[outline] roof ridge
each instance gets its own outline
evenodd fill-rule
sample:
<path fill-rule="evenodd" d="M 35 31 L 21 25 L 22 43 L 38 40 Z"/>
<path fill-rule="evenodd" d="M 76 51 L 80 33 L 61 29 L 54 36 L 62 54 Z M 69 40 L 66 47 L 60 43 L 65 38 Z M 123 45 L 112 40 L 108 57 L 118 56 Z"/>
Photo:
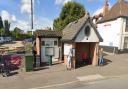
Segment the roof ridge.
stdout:
<path fill-rule="evenodd" d="M 128 6 L 128 1 L 122 0 L 118 0 L 112 7 L 110 10 L 102 19 L 97 22 L 100 23 L 113 20 L 118 18 L 119 17 L 123 17 L 121 16 L 126 17 L 128 17 L 128 8 L 127 10 Z"/>

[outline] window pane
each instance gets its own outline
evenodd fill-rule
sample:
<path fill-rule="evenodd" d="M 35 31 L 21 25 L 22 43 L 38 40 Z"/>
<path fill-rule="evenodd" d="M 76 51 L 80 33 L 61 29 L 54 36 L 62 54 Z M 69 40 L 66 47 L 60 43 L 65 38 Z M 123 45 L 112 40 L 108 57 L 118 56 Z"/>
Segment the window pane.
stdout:
<path fill-rule="evenodd" d="M 124 42 L 124 48 L 127 49 L 128 49 L 128 37 L 125 37 Z"/>
<path fill-rule="evenodd" d="M 45 46 L 45 41 L 42 41 L 42 45 Z"/>
<path fill-rule="evenodd" d="M 53 41 L 46 41 L 46 44 L 44 45 L 49 46 L 53 46 Z"/>
<path fill-rule="evenodd" d="M 54 41 L 54 46 L 57 46 L 57 41 Z"/>
<path fill-rule="evenodd" d="M 126 19 L 126 27 L 125 32 L 128 32 L 128 19 Z"/>

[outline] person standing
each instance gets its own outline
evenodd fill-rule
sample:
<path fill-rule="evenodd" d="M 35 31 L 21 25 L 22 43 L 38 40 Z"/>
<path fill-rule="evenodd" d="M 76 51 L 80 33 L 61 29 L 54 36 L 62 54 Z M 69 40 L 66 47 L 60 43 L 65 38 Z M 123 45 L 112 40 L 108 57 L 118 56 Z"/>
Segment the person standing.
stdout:
<path fill-rule="evenodd" d="M 99 51 L 99 66 L 103 66 L 104 64 L 103 52 L 103 48 L 102 47 Z"/>
<path fill-rule="evenodd" d="M 73 53 L 72 55 L 72 50 L 71 48 L 67 57 L 67 70 L 71 70 L 72 66 L 72 59 Z"/>

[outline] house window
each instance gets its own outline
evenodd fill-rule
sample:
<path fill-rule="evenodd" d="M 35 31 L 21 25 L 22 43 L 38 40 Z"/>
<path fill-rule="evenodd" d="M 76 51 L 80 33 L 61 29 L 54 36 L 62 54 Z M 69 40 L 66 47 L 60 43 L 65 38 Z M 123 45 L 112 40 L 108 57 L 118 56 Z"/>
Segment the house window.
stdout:
<path fill-rule="evenodd" d="M 128 37 L 125 37 L 124 40 L 124 49 L 128 49 Z"/>
<path fill-rule="evenodd" d="M 126 19 L 126 27 L 125 32 L 128 32 L 128 19 Z"/>
<path fill-rule="evenodd" d="M 45 46 L 45 41 L 42 41 L 42 45 Z"/>
<path fill-rule="evenodd" d="M 53 46 L 53 41 L 46 41 L 45 44 L 45 46 Z"/>
<path fill-rule="evenodd" d="M 126 25 L 128 28 L 128 19 L 126 19 Z"/>
<path fill-rule="evenodd" d="M 84 32 L 87 37 L 89 37 L 90 33 L 90 27 L 88 26 L 86 27 L 85 28 Z"/>
<path fill-rule="evenodd" d="M 54 46 L 57 46 L 57 41 L 54 41 Z"/>

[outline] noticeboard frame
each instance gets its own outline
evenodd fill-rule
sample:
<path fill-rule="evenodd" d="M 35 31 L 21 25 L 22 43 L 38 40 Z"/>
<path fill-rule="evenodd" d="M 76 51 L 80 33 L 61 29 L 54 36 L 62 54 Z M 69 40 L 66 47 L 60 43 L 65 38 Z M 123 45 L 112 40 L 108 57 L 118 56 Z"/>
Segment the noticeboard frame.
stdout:
<path fill-rule="evenodd" d="M 54 47 L 45 47 L 45 55 L 48 56 L 54 56 Z"/>

